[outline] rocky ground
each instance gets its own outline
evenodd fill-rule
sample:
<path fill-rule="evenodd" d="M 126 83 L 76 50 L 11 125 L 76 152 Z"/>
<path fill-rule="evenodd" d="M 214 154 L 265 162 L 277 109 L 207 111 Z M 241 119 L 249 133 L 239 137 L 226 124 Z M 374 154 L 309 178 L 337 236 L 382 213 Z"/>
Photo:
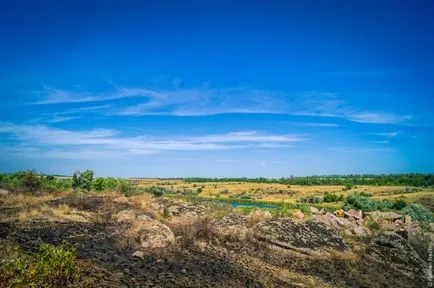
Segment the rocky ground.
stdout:
<path fill-rule="evenodd" d="M 273 217 L 270 212 L 258 210 L 246 215 L 237 214 L 231 211 L 210 205 L 182 203 L 177 200 L 125 198 L 117 196 L 100 196 L 85 197 L 69 196 L 28 201 L 9 201 L 3 194 L 0 199 L 0 240 L 3 245 L 10 243 L 18 244 L 26 252 L 35 251 L 41 242 L 57 244 L 64 240 L 78 245 L 79 260 L 85 268 L 79 286 L 88 287 L 427 287 L 428 262 L 424 251 L 429 249 L 417 240 L 423 230 L 408 218 L 403 222 L 399 214 L 379 212 L 366 214 L 354 210 L 331 213 L 313 209 L 310 219 L 301 214 L 292 219 Z M 375 230 L 368 226 L 372 222 L 378 223 Z M 432 237 L 432 233 L 425 231 L 424 237 Z"/>

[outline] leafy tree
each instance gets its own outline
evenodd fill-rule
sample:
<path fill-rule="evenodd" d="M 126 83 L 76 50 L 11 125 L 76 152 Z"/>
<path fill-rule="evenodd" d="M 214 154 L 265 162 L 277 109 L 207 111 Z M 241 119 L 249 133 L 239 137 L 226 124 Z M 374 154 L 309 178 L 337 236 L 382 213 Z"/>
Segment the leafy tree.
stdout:
<path fill-rule="evenodd" d="M 90 191 L 92 187 L 92 183 L 93 177 L 94 172 L 91 170 L 87 170 L 81 174 L 79 178 L 80 188 L 85 190 Z"/>
<path fill-rule="evenodd" d="M 92 186 L 93 175 L 93 171 L 91 170 L 87 170 L 83 172 L 79 171 L 75 171 L 72 178 L 72 187 L 75 189 L 80 188 L 78 189 L 83 189 L 89 191 L 91 190 Z"/>

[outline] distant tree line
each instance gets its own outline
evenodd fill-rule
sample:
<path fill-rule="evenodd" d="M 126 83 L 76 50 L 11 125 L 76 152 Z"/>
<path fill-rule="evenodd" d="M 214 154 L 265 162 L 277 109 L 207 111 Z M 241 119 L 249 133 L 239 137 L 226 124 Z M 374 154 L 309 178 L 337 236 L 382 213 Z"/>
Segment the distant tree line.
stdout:
<path fill-rule="evenodd" d="M 394 186 L 412 186 L 423 187 L 434 186 L 434 174 L 428 174 L 412 173 L 410 174 L 383 174 L 341 175 L 318 176 L 269 178 L 189 178 L 184 178 L 184 181 L 191 182 L 242 182 L 265 183 L 278 183 L 288 185 L 343 185 L 347 186 L 358 185 L 372 185 L 383 186 L 387 185 Z"/>

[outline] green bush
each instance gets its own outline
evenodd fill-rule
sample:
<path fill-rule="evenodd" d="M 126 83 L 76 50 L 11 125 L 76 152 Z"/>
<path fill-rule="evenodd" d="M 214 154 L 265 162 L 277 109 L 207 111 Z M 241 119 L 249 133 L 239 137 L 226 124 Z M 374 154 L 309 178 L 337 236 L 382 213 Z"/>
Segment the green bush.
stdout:
<path fill-rule="evenodd" d="M 422 205 L 413 203 L 407 207 L 402 210 L 402 214 L 411 216 L 411 217 L 413 221 L 417 221 L 426 224 L 432 222 L 434 222 L 434 218 L 432 213 Z"/>
<path fill-rule="evenodd" d="M 392 203 L 391 208 L 395 210 L 401 210 L 407 206 L 407 204 L 404 200 L 400 199 L 396 200 L 396 201 Z"/>
<path fill-rule="evenodd" d="M 334 193 L 325 192 L 324 195 L 324 202 L 328 203 L 333 202 L 337 202 L 345 200 L 343 195 L 338 195 Z"/>
<path fill-rule="evenodd" d="M 90 191 L 92 187 L 92 183 L 93 177 L 94 172 L 91 170 L 86 170 L 85 172 L 81 173 L 80 178 L 80 188 L 85 190 Z"/>
<path fill-rule="evenodd" d="M 79 171 L 75 171 L 72 178 L 72 187 L 75 189 L 82 189 L 88 191 L 90 191 L 92 187 L 92 183 L 93 177 L 94 172 L 91 170 L 87 170 L 83 172 Z"/>
<path fill-rule="evenodd" d="M 354 185 L 350 183 L 346 183 L 345 186 L 345 190 L 351 190 L 352 189 Z"/>
<path fill-rule="evenodd" d="M 352 195 L 347 197 L 344 209 L 348 210 L 348 209 L 352 208 L 357 210 L 368 211 L 373 211 L 377 210 L 381 211 L 394 210 L 400 210 L 406 207 L 407 203 L 401 199 L 395 200 L 397 201 L 392 202 L 386 199 L 380 201 L 372 200 L 367 197 L 358 194 Z"/>
<path fill-rule="evenodd" d="M 135 192 L 132 186 L 128 182 L 128 181 L 121 179 L 120 179 L 116 182 L 118 182 L 117 188 L 118 192 L 122 193 L 123 194 L 127 197 L 133 196 L 135 193 Z"/>
<path fill-rule="evenodd" d="M 95 179 L 94 179 L 92 183 L 92 189 L 96 191 L 101 191 L 105 190 L 105 183 L 104 178 L 100 177 L 99 177 Z"/>
<path fill-rule="evenodd" d="M 22 174 L 21 179 L 21 183 L 22 189 L 26 192 L 34 193 L 35 192 L 39 191 L 42 187 L 42 178 L 39 176 L 33 171 L 27 171 Z"/>
<path fill-rule="evenodd" d="M 170 194 L 171 192 L 172 191 L 168 189 L 163 187 L 155 186 L 149 186 L 151 187 L 146 187 L 144 190 L 144 192 L 152 194 L 155 197 L 160 197 L 164 195 L 165 194 Z M 184 192 L 186 191 L 185 189 Z M 193 190 L 188 190 L 191 191 Z"/>
<path fill-rule="evenodd" d="M 48 288 L 61 287 L 70 287 L 79 280 L 81 271 L 77 264 L 76 255 L 76 247 L 70 246 L 64 241 L 60 246 L 53 246 L 48 244 L 42 243 L 37 252 L 31 255 L 23 254 L 17 247 L 15 255 L 9 259 L 4 259 L 0 264 L 0 279 L 6 287 L 44 287 Z"/>
<path fill-rule="evenodd" d="M 115 190 L 118 184 L 118 180 L 112 177 L 106 177 L 108 178 L 104 178 L 104 188 L 107 190 L 111 190 L 109 191 Z"/>

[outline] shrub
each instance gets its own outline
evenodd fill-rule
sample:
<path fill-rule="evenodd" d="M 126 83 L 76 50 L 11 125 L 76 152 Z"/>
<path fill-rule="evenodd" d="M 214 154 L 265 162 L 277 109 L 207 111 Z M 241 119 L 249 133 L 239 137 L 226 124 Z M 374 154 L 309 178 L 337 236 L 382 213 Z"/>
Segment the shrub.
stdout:
<path fill-rule="evenodd" d="M 75 189 L 83 189 L 87 191 L 90 191 L 92 187 L 92 183 L 93 177 L 94 172 L 91 170 L 86 170 L 85 172 L 77 171 L 74 172 L 72 179 L 72 187 Z"/>
<path fill-rule="evenodd" d="M 80 188 L 80 178 L 81 172 L 77 170 L 73 173 L 72 182 L 72 188 L 76 189 Z"/>
<path fill-rule="evenodd" d="M 105 189 L 105 185 L 104 185 L 105 183 L 104 178 L 99 177 L 94 180 L 93 179 L 92 186 L 93 190 L 100 191 L 106 190 Z"/>
<path fill-rule="evenodd" d="M 134 194 L 134 190 L 132 186 L 128 183 L 128 181 L 121 179 L 120 179 L 116 182 L 118 182 L 117 187 L 118 192 L 125 195 L 127 197 L 133 196 Z"/>
<path fill-rule="evenodd" d="M 404 200 L 400 199 L 396 200 L 396 201 L 392 203 L 391 208 L 395 210 L 401 210 L 407 206 L 407 204 Z"/>
<path fill-rule="evenodd" d="M 197 189 L 197 192 L 198 194 L 203 192 L 203 189 L 201 187 Z"/>
<path fill-rule="evenodd" d="M 151 194 L 155 197 L 160 197 L 164 195 L 165 194 L 171 192 L 167 188 L 155 186 L 150 186 L 152 187 L 146 187 L 143 191 Z"/>
<path fill-rule="evenodd" d="M 64 241 L 60 246 L 54 246 L 44 243 L 41 244 L 37 252 L 29 256 L 22 253 L 19 249 L 15 249 L 15 255 L 10 259 L 6 259 L 0 263 L 0 279 L 8 287 L 69 287 L 80 279 L 80 270 L 76 260 L 76 247 L 70 246 Z"/>
<path fill-rule="evenodd" d="M 347 190 L 351 190 L 353 188 L 353 184 L 349 183 L 346 183 L 344 189 Z"/>
<path fill-rule="evenodd" d="M 362 196 L 359 194 L 355 194 L 357 195 L 352 195 L 347 197 L 346 202 L 344 209 L 348 209 L 352 208 L 357 210 L 368 211 L 373 211 L 377 210 L 381 211 L 386 210 L 399 210 L 403 209 L 407 205 L 405 201 L 401 199 L 399 199 L 393 202 L 389 201 L 385 199 L 381 201 L 377 201 L 369 199 L 368 197 Z"/>
<path fill-rule="evenodd" d="M 342 195 L 338 195 L 334 193 L 325 192 L 324 195 L 324 202 L 328 203 L 333 202 L 343 201 L 344 200 L 344 196 Z"/>
<path fill-rule="evenodd" d="M 402 214 L 411 216 L 412 220 L 420 222 L 424 224 L 427 224 L 431 222 L 434 222 L 434 218 L 431 212 L 423 206 L 424 205 L 412 203 L 407 207 L 403 209 Z"/>
<path fill-rule="evenodd" d="M 34 171 L 25 171 L 21 177 L 21 181 L 22 187 L 25 191 L 26 192 L 34 193 L 42 188 L 42 181 L 41 177 L 35 174 Z"/>
<path fill-rule="evenodd" d="M 106 177 L 108 178 L 104 178 L 104 185 L 105 189 L 110 190 L 115 190 L 118 184 L 118 180 L 114 179 L 116 178 L 110 177 Z"/>
<path fill-rule="evenodd" d="M 80 184 L 80 188 L 86 190 L 86 191 L 90 191 L 92 187 L 92 183 L 93 177 L 94 172 L 91 170 L 86 170 L 85 172 L 81 173 L 79 180 Z"/>
<path fill-rule="evenodd" d="M 357 195 L 352 195 L 347 197 L 346 202 L 346 206 L 345 204 L 344 209 L 354 208 L 354 209 L 358 210 L 367 211 L 371 211 L 380 210 L 379 206 L 377 201 L 370 200 L 369 198 L 363 196 Z"/>

